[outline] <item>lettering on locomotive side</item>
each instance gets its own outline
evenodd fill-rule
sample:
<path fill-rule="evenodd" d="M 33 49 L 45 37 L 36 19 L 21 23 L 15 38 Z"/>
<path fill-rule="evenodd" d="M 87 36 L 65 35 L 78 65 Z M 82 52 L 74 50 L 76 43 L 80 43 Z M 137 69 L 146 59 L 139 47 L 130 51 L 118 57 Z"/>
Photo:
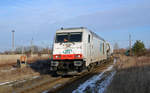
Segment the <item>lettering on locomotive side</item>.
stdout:
<path fill-rule="evenodd" d="M 64 50 L 63 53 L 66 54 L 71 54 L 72 50 L 70 49 L 66 49 L 68 50 Z"/>

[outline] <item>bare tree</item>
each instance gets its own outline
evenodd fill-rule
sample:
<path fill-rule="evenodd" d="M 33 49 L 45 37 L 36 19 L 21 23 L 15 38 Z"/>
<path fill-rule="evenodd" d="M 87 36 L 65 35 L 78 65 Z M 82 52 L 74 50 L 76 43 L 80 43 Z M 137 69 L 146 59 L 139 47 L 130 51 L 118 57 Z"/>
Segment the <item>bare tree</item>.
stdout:
<path fill-rule="evenodd" d="M 114 50 L 118 50 L 119 48 L 119 47 L 118 43 L 115 43 L 114 46 Z"/>
<path fill-rule="evenodd" d="M 118 43 L 115 43 L 114 46 L 114 52 L 119 53 L 119 47 Z"/>

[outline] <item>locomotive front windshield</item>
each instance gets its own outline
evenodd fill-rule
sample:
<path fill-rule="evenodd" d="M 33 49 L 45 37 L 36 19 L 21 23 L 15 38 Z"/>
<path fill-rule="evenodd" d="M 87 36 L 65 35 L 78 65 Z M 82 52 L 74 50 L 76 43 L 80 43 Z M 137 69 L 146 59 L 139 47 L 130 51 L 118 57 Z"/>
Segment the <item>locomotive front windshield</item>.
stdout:
<path fill-rule="evenodd" d="M 74 33 L 76 32 L 72 33 L 74 32 L 70 33 L 62 33 L 56 34 L 56 41 L 54 42 L 58 43 L 71 42 L 81 42 L 82 40 L 82 33 L 81 32 L 77 33 L 78 32 Z"/>

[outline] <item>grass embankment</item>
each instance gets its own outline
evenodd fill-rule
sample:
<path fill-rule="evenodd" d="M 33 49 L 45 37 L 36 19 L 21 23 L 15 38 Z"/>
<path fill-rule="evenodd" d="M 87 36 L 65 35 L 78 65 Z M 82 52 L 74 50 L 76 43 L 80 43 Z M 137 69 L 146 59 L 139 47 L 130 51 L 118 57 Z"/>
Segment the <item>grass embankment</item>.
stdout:
<path fill-rule="evenodd" d="M 0 62 L 0 67 L 6 66 L 10 66 L 16 64 L 17 62 L 17 58 L 4 58 L 6 59 L 2 61 L 1 59 Z M 44 57 L 38 56 L 34 57 L 30 57 L 27 59 L 27 63 L 33 63 L 37 61 L 45 60 L 49 59 L 48 56 Z M 18 59 L 19 59 L 19 58 L 18 57 Z"/>
<path fill-rule="evenodd" d="M 150 93 L 150 57 L 132 57 L 120 56 L 120 60 L 119 58 L 118 61 L 116 65 L 117 72 L 112 81 L 112 82 L 108 88 L 106 92 L 107 93 Z"/>

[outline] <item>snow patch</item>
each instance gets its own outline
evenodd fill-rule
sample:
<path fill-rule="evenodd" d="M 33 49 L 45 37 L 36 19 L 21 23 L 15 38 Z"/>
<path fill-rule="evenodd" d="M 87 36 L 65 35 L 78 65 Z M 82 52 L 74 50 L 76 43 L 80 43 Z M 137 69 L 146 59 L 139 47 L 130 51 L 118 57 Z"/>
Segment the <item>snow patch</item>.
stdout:
<path fill-rule="evenodd" d="M 105 80 L 104 80 L 99 84 L 97 85 L 96 83 L 102 79 L 104 74 L 105 73 L 112 70 L 114 66 L 115 63 L 117 62 L 115 58 L 113 65 L 109 66 L 108 68 L 98 75 L 93 76 L 93 77 L 85 82 L 81 85 L 75 90 L 71 93 L 83 93 L 88 89 L 92 89 L 92 91 L 89 91 L 94 93 L 94 91 L 97 91 L 99 93 L 104 93 L 105 90 L 110 83 L 112 79 L 116 72 L 117 71 L 113 71 L 110 73 L 111 74 L 107 76 Z"/>
<path fill-rule="evenodd" d="M 6 82 L 0 83 L 0 85 L 4 85 L 9 84 L 8 86 L 11 86 L 15 84 L 23 83 L 27 81 L 28 79 L 23 79 L 25 80 L 18 80 Z M 29 80 L 31 80 L 41 77 L 39 76 L 35 76 L 30 79 Z"/>
<path fill-rule="evenodd" d="M 2 70 L 0 71 L 2 72 L 9 72 L 17 69 L 15 68 L 10 68 L 12 69 Z"/>
<path fill-rule="evenodd" d="M 52 88 L 56 88 L 55 89 L 61 86 L 63 85 L 61 84 L 58 84 Z"/>
<path fill-rule="evenodd" d="M 108 71 L 112 70 L 113 66 L 112 64 L 110 67 L 109 67 L 101 73 L 98 75 L 93 76 L 92 78 L 88 80 L 84 83 L 81 85 L 80 85 L 78 89 L 73 91 L 73 93 L 83 93 L 86 89 L 86 88 L 90 87 L 94 87 L 96 82 L 101 79 L 102 79 L 103 74 Z"/>
<path fill-rule="evenodd" d="M 113 77 L 116 73 L 116 71 L 112 72 L 111 71 L 111 75 L 107 77 L 104 81 L 99 84 L 98 89 L 98 93 L 104 93 L 104 92 L 106 89 L 110 84 L 113 78 Z"/>
<path fill-rule="evenodd" d="M 32 79 L 35 79 L 41 77 L 39 76 L 36 76 L 32 77 Z"/>
<path fill-rule="evenodd" d="M 9 84 L 15 81 L 11 81 L 9 82 L 0 83 L 0 85 L 4 85 Z"/>
<path fill-rule="evenodd" d="M 44 93 L 48 93 L 48 90 L 43 91 L 45 92 L 41 92 Z"/>

